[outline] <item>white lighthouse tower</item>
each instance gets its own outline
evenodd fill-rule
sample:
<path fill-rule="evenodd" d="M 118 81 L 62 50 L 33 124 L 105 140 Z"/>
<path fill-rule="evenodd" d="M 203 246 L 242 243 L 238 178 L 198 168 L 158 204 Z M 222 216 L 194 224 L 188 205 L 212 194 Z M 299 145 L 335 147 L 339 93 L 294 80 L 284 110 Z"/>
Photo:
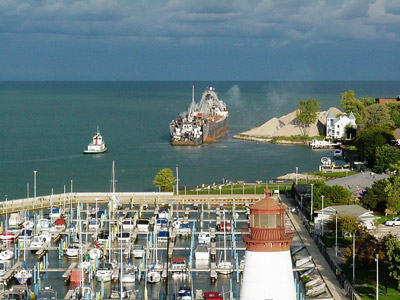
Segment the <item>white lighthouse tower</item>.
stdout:
<path fill-rule="evenodd" d="M 250 207 L 250 224 L 249 228 L 244 230 L 242 236 L 246 245 L 245 264 L 240 294 L 240 300 L 263 300 L 267 299 L 276 300 L 296 300 L 296 292 L 293 274 L 291 257 L 290 252 L 290 245 L 294 236 L 293 229 L 285 227 L 285 210 L 286 206 L 276 201 L 269 197 L 269 190 L 266 190 L 264 199 L 256 203 Z"/>

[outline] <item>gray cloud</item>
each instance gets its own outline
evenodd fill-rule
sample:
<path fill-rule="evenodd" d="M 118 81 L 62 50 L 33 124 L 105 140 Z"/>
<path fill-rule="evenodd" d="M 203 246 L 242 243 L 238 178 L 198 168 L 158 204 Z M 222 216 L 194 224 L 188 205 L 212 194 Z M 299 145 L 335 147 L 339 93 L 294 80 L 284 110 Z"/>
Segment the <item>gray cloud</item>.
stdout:
<path fill-rule="evenodd" d="M 304 46 L 316 43 L 328 43 L 332 41 L 353 39 L 360 40 L 397 40 L 400 33 L 400 4 L 396 1 L 375 0 L 331 1 L 326 0 L 310 1 L 243 1 L 213 1 L 209 0 L 197 1 L 172 0 L 166 1 L 93 0 L 1 0 L 0 5 L 0 33 L 35 33 L 72 36 L 101 36 L 135 38 L 156 42 L 175 42 L 199 45 L 207 39 L 218 38 L 237 40 L 250 39 L 271 47 L 283 47 L 293 42 L 304 41 Z"/>

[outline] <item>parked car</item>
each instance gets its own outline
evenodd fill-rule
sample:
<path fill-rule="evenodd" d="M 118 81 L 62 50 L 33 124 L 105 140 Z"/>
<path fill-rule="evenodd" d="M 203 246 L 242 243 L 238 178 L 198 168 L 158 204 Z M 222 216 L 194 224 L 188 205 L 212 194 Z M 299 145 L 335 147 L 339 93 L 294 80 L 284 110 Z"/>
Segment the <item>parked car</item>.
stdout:
<path fill-rule="evenodd" d="M 385 225 L 388 226 L 400 226 L 400 218 L 398 217 L 394 217 L 396 218 L 392 218 L 392 219 L 385 222 Z"/>

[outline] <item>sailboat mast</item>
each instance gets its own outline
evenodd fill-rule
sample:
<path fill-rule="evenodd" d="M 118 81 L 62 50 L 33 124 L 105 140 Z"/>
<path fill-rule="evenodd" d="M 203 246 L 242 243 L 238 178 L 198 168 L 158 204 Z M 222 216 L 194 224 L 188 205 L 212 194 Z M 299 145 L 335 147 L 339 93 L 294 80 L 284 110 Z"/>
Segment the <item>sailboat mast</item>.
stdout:
<path fill-rule="evenodd" d="M 112 193 L 115 194 L 115 166 L 114 161 L 113 159 L 112 168 Z"/>
<path fill-rule="evenodd" d="M 225 210 L 223 211 L 224 217 L 223 221 L 224 223 L 224 262 L 226 262 L 226 227 L 225 214 Z"/>

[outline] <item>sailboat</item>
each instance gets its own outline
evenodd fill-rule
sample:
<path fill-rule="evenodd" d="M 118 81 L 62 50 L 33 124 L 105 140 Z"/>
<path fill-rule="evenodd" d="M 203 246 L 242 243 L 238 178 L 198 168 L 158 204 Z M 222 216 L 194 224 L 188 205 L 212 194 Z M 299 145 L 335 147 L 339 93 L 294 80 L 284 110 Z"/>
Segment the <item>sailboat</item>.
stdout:
<path fill-rule="evenodd" d="M 161 263 L 158 260 L 158 254 L 157 243 L 158 245 L 157 236 L 157 226 L 154 226 L 153 240 L 155 247 L 155 248 L 152 253 L 151 257 L 152 263 L 149 268 L 149 270 L 147 273 L 147 282 L 152 283 L 156 283 L 160 281 L 161 279 L 161 272 L 163 267 Z"/>
<path fill-rule="evenodd" d="M 227 260 L 226 251 L 226 227 L 228 226 L 224 226 L 224 258 L 222 261 L 220 257 L 220 260 L 217 266 L 216 271 L 221 274 L 226 275 L 233 273 L 233 266 L 232 262 Z M 224 224 L 226 224 L 225 219 L 225 210 L 224 213 Z"/>
<path fill-rule="evenodd" d="M 27 281 L 33 277 L 32 272 L 26 268 L 26 254 L 25 241 L 23 244 L 23 269 L 19 270 L 14 276 L 18 281 L 20 284 L 24 284 L 28 282 Z"/>

